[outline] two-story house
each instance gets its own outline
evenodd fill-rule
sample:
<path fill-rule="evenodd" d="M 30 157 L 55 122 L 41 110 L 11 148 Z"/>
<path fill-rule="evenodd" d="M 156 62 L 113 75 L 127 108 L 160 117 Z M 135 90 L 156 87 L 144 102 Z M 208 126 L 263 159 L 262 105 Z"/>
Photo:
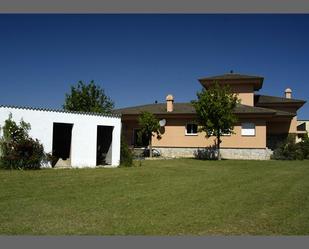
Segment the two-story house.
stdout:
<path fill-rule="evenodd" d="M 297 134 L 297 110 L 304 105 L 305 101 L 292 98 L 292 90 L 289 88 L 286 89 L 283 97 L 261 95 L 257 93 L 263 86 L 263 77 L 231 73 L 227 74 L 199 79 L 200 84 L 207 89 L 216 82 L 220 84 L 225 84 L 229 85 L 232 92 L 238 95 L 240 102 L 234 110 L 238 120 L 234 127 L 234 134 L 226 135 L 222 137 L 221 152 L 223 158 L 238 159 L 269 159 L 272 149 L 289 134 Z M 143 111 L 147 111 L 155 114 L 158 119 L 162 120 L 161 139 L 153 138 L 153 147 L 159 150 L 162 156 L 171 157 L 192 157 L 197 150 L 202 149 L 215 144 L 215 137 L 206 138 L 204 132 L 198 132 L 198 127 L 195 110 L 191 103 L 177 103 L 172 95 L 166 96 L 166 103 L 157 103 L 118 109 L 117 112 L 122 114 L 122 131 L 129 145 L 136 147 L 141 146 L 147 146 L 146 142 L 141 144 L 137 138 L 137 132 L 139 128 L 138 121 L 139 114 Z"/>

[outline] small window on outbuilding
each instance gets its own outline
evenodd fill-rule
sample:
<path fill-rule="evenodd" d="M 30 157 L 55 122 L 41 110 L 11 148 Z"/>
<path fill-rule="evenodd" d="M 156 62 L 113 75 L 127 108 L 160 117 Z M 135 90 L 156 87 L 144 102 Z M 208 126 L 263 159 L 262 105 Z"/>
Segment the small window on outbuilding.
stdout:
<path fill-rule="evenodd" d="M 186 135 L 197 135 L 198 128 L 197 124 L 192 123 L 188 123 L 186 126 Z"/>
<path fill-rule="evenodd" d="M 243 136 L 255 136 L 255 124 L 253 123 L 242 123 L 241 134 Z"/>

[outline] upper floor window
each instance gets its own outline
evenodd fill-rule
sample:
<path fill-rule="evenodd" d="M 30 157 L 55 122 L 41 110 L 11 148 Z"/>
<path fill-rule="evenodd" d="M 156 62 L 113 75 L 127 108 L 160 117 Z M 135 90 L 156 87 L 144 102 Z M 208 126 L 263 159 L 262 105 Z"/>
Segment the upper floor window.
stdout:
<path fill-rule="evenodd" d="M 253 123 L 242 123 L 241 134 L 243 136 L 255 136 L 255 124 Z"/>
<path fill-rule="evenodd" d="M 190 123 L 186 125 L 186 135 L 197 135 L 198 129 L 198 128 L 197 124 L 191 123 Z"/>

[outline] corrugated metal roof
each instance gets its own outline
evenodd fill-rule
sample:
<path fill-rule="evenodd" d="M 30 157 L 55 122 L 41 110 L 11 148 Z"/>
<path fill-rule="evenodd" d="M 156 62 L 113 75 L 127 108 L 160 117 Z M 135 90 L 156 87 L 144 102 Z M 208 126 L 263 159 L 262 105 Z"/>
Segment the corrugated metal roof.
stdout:
<path fill-rule="evenodd" d="M 39 111 L 53 112 L 66 113 L 72 114 L 87 115 L 98 116 L 107 117 L 111 117 L 120 118 L 121 116 L 121 114 L 117 113 L 111 113 L 113 114 L 105 113 L 88 112 L 70 111 L 58 109 L 43 108 L 31 107 L 23 106 L 5 105 L 0 105 L 0 108 L 6 108 L 21 109 Z"/>

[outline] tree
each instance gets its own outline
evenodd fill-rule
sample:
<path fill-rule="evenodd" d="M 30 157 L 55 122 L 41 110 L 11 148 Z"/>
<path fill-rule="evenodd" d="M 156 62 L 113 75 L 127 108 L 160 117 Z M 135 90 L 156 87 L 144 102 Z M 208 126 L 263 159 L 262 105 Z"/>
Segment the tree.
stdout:
<path fill-rule="evenodd" d="M 71 93 L 65 95 L 65 103 L 63 106 L 64 109 L 70 111 L 94 112 L 103 113 L 111 113 L 114 107 L 114 102 L 105 94 L 104 89 L 97 85 L 92 80 L 88 85 L 79 80 L 77 86 L 71 86 Z"/>
<path fill-rule="evenodd" d="M 215 136 L 218 142 L 216 142 L 218 155 L 218 160 L 221 160 L 220 150 L 221 136 L 225 134 L 229 134 L 233 133 L 234 124 L 236 123 L 237 119 L 233 112 L 236 105 L 239 102 L 236 95 L 230 92 L 229 86 L 220 86 L 216 83 L 207 90 L 203 89 L 202 91 L 197 93 L 197 100 L 191 102 L 195 108 L 200 126 L 199 131 L 203 131 L 206 132 L 206 137 Z"/>
<path fill-rule="evenodd" d="M 157 138 L 161 138 L 159 128 L 160 130 L 159 120 L 151 113 L 146 111 L 141 113 L 138 120 L 139 122 L 140 127 L 140 131 L 138 133 L 138 138 L 141 139 L 143 135 L 144 136 L 148 139 L 149 143 L 149 156 L 152 157 L 152 137 L 156 135 L 157 135 Z"/>

